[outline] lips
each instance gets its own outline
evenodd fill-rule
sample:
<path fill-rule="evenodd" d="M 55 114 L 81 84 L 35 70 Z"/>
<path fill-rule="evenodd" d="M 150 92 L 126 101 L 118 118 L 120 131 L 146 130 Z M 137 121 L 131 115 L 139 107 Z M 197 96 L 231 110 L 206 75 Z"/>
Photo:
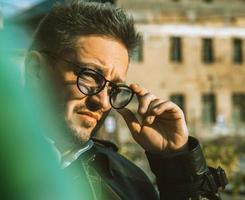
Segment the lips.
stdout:
<path fill-rule="evenodd" d="M 86 115 L 90 117 L 95 119 L 97 122 L 100 118 L 101 117 L 97 114 L 85 111 L 78 111 L 77 114 L 82 115 Z"/>

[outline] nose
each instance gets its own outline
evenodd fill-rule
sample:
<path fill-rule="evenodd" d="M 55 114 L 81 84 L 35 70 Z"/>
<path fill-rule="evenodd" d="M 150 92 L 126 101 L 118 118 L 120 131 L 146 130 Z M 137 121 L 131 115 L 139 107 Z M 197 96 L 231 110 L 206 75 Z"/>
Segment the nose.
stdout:
<path fill-rule="evenodd" d="M 95 110 L 99 110 L 106 111 L 110 109 L 111 107 L 109 100 L 108 89 L 106 86 L 104 89 L 97 94 L 96 94 L 92 96 L 88 97 L 88 103 L 87 101 L 89 109 L 95 111 Z"/>

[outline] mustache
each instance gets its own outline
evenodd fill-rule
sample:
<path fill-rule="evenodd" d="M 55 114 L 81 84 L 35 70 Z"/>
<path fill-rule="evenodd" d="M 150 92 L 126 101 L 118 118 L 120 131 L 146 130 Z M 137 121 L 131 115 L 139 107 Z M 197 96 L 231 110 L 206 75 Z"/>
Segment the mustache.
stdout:
<path fill-rule="evenodd" d="M 74 112 L 79 113 L 86 112 L 95 114 L 101 117 L 103 115 L 103 111 L 102 110 L 92 111 L 87 108 L 87 107 L 79 105 L 80 106 L 75 106 L 74 108 Z"/>

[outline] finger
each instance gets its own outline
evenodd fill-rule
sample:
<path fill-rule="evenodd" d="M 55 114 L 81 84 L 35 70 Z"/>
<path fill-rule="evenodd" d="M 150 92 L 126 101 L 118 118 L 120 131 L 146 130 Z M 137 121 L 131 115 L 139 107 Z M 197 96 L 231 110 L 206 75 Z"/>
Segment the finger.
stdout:
<path fill-rule="evenodd" d="M 131 84 L 130 87 L 135 93 L 137 96 L 138 98 L 138 96 L 142 96 L 146 94 L 147 93 L 149 92 L 145 89 L 146 88 L 141 87 L 137 84 Z"/>
<path fill-rule="evenodd" d="M 134 138 L 140 133 L 141 129 L 141 125 L 135 116 L 133 112 L 126 108 L 122 108 L 124 109 L 118 109 L 117 111 L 121 114 L 125 121 L 128 127 Z"/>
<path fill-rule="evenodd" d="M 144 122 L 144 123 L 151 124 L 153 123 L 156 117 L 161 115 L 165 116 L 162 118 L 167 119 L 174 119 L 176 120 L 182 118 L 184 119 L 184 115 L 183 112 L 177 105 L 170 101 L 167 101 L 163 102 L 163 100 L 159 99 L 154 99 L 150 104 L 148 108 Z"/>
<path fill-rule="evenodd" d="M 159 104 L 152 109 L 149 113 L 150 116 L 150 114 L 153 115 L 162 115 L 164 113 L 165 113 L 164 115 L 166 118 L 175 117 L 176 119 L 179 118 L 183 118 L 184 116 L 183 112 L 177 105 L 170 101 L 166 101 L 164 102 Z"/>
<path fill-rule="evenodd" d="M 155 114 L 151 111 L 154 111 L 152 110 L 156 108 L 163 103 L 165 102 L 161 99 L 157 98 L 156 98 L 154 99 L 150 102 L 150 103 L 146 112 L 146 114 Z"/>
<path fill-rule="evenodd" d="M 142 115 L 144 115 L 147 111 L 150 104 L 155 98 L 156 100 L 156 98 L 153 94 L 149 93 L 147 93 L 143 96 L 138 97 L 139 106 L 138 107 L 138 113 Z"/>
<path fill-rule="evenodd" d="M 156 116 L 156 112 L 155 114 L 152 110 L 156 107 L 160 105 L 162 102 L 163 104 L 163 100 L 156 98 L 158 99 L 153 99 L 150 103 L 147 109 L 144 122 L 145 123 L 149 125 L 151 125 L 154 121 Z"/>
<path fill-rule="evenodd" d="M 154 121 L 156 116 L 154 115 L 150 115 L 146 117 L 143 122 L 144 124 L 151 125 Z"/>
<path fill-rule="evenodd" d="M 135 93 L 137 97 L 139 103 L 138 108 L 138 113 L 142 115 L 144 115 L 147 110 L 149 105 L 152 100 L 156 98 L 155 96 L 148 92 L 145 88 L 141 87 L 137 84 L 131 84 L 130 86 L 131 88 Z"/>

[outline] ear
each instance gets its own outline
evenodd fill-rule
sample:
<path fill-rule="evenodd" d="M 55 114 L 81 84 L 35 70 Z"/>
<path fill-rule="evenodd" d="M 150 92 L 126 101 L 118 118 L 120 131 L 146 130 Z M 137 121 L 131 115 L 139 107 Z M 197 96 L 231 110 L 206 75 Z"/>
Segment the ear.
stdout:
<path fill-rule="evenodd" d="M 40 78 L 41 70 L 41 66 L 44 64 L 43 61 L 42 55 L 37 51 L 31 51 L 27 53 L 25 60 L 25 72 L 26 78 L 31 77 L 33 79 L 38 79 Z"/>

